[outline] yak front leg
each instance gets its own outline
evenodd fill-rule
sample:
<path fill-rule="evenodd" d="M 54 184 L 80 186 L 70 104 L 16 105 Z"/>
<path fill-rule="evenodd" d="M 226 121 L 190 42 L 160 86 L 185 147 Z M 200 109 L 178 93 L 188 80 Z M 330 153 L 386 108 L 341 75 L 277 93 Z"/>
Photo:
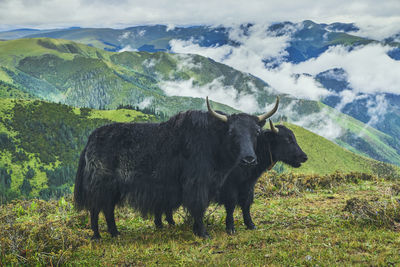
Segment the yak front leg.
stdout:
<path fill-rule="evenodd" d="M 225 203 L 226 215 L 226 232 L 231 235 L 235 233 L 234 221 L 233 214 L 235 208 L 235 204 L 233 203 Z"/>
<path fill-rule="evenodd" d="M 247 191 L 246 196 L 241 199 L 240 204 L 242 211 L 244 222 L 247 227 L 247 229 L 254 230 L 252 229 L 256 229 L 256 227 L 252 220 L 250 212 L 250 209 L 253 202 L 254 196 L 254 188 L 255 187 L 251 188 Z"/>
<path fill-rule="evenodd" d="M 175 224 L 175 222 L 173 218 L 173 211 L 171 210 L 167 210 L 165 214 L 166 216 L 166 220 L 170 226 L 176 225 Z"/>

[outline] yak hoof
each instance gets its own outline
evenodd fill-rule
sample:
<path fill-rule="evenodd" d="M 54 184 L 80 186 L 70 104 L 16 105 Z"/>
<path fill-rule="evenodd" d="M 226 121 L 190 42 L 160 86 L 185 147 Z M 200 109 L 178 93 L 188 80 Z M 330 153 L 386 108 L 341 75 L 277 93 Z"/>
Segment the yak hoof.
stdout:
<path fill-rule="evenodd" d="M 207 231 L 203 230 L 205 231 L 196 231 L 194 232 L 196 236 L 197 235 L 199 237 L 206 239 L 211 239 L 211 238 Z"/>
<path fill-rule="evenodd" d="M 116 236 L 120 235 L 122 234 L 118 231 L 114 231 L 116 232 L 112 232 L 110 233 L 112 237 L 118 237 Z"/>
<path fill-rule="evenodd" d="M 227 228 L 226 230 L 227 234 L 232 235 L 236 233 L 236 232 L 235 228 Z"/>
<path fill-rule="evenodd" d="M 95 241 L 96 240 L 100 240 L 101 238 L 100 234 L 94 234 L 91 238 L 91 240 Z"/>
<path fill-rule="evenodd" d="M 209 232 L 205 232 L 203 235 L 199 235 L 199 237 L 206 239 L 211 239 L 211 236 L 207 233 Z"/>
<path fill-rule="evenodd" d="M 247 224 L 247 229 L 249 230 L 253 230 L 258 228 L 253 224 L 249 224 L 248 226 Z"/>
<path fill-rule="evenodd" d="M 175 225 L 175 221 L 173 220 L 169 220 L 171 221 L 167 221 L 170 226 L 174 226 Z"/>

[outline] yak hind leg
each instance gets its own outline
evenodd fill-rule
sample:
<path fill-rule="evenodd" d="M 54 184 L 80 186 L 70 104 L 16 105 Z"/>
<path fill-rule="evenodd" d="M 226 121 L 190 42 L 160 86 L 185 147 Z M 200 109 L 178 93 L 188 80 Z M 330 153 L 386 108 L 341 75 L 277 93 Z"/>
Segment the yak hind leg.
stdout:
<path fill-rule="evenodd" d="M 162 212 L 158 211 L 156 211 L 154 217 L 154 223 L 156 227 L 156 228 L 161 229 L 163 228 L 162 217 Z"/>
<path fill-rule="evenodd" d="M 175 224 L 175 222 L 173 218 L 173 211 L 171 210 L 167 210 L 165 213 L 166 217 L 166 220 L 170 226 L 176 225 Z"/>
<path fill-rule="evenodd" d="M 97 209 L 93 208 L 90 210 L 91 222 L 91 228 L 93 231 L 93 235 L 91 239 L 94 240 L 100 239 L 101 237 L 99 233 L 98 225 L 99 213 L 100 211 Z"/>
<path fill-rule="evenodd" d="M 200 237 L 205 238 L 210 238 L 210 237 L 204 225 L 203 221 L 204 215 L 209 203 L 208 187 L 200 182 L 193 182 L 183 187 L 183 194 L 182 203 L 184 207 L 188 210 L 191 216 L 194 220 L 193 226 L 193 230 L 194 234 Z M 188 180 L 196 181 L 196 179 L 192 178 L 188 178 Z M 200 181 L 202 179 L 198 178 Z"/>
<path fill-rule="evenodd" d="M 199 214 L 192 215 L 194 219 L 193 230 L 194 234 L 200 237 L 205 238 L 210 238 L 210 237 L 205 227 L 203 222 L 204 212 L 201 215 Z"/>
<path fill-rule="evenodd" d="M 203 220 L 204 215 L 206 208 L 206 206 L 199 206 L 195 205 L 193 206 L 189 206 L 188 208 L 189 212 L 194 220 L 193 229 L 194 234 L 200 237 L 205 238 L 210 238 L 210 237 L 204 225 Z"/>
<path fill-rule="evenodd" d="M 108 230 L 112 237 L 117 237 L 115 236 L 120 235 L 120 233 L 117 229 L 115 221 L 115 214 L 114 216 L 115 205 L 109 205 L 108 207 L 103 210 L 106 219 Z"/>

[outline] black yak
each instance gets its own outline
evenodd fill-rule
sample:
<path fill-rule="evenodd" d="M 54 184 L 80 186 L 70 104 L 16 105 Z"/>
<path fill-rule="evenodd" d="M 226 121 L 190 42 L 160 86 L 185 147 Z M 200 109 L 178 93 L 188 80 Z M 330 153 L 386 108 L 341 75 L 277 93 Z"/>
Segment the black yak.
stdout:
<path fill-rule="evenodd" d="M 257 139 L 256 154 L 259 163 L 254 166 L 248 167 L 238 166 L 233 169 L 219 190 L 216 201 L 217 203 L 225 206 L 226 212 L 226 227 L 227 233 L 231 234 L 235 232 L 233 214 L 234 210 L 237 205 L 241 206 L 244 222 L 248 229 L 254 229 L 255 227 L 250 214 L 250 209 L 254 196 L 254 188 L 257 181 L 263 172 L 272 168 L 277 161 L 281 161 L 295 167 L 300 167 L 302 163 L 307 160 L 307 156 L 298 145 L 295 137 L 292 131 L 286 127 L 281 125 L 274 126 L 270 120 L 270 126 L 271 130 L 263 130 Z M 166 218 L 169 224 L 173 225 L 174 223 L 171 210 L 165 210 Z M 161 220 L 161 216 L 155 216 L 155 225 L 160 228 Z"/>
<path fill-rule="evenodd" d="M 257 161 L 255 150 L 258 135 L 267 118 L 276 112 L 279 102 L 278 97 L 274 108 L 269 112 L 259 116 L 253 116 L 245 113 L 229 115 L 219 114 L 212 110 L 207 98 L 208 112 L 198 111 L 190 111 L 179 113 L 163 123 L 117 123 L 100 127 L 92 132 L 84 149 L 81 154 L 75 182 L 74 197 L 76 209 L 89 209 L 94 239 L 100 238 L 98 227 L 98 218 L 100 210 L 104 213 L 109 231 L 112 236 L 118 235 L 114 217 L 115 206 L 125 201 L 144 215 L 153 214 L 160 217 L 163 211 L 172 211 L 183 205 L 194 219 L 193 230 L 196 235 L 203 237 L 209 236 L 203 224 L 203 217 L 210 200 L 224 182 L 227 176 L 236 165 L 254 165 Z"/>
<path fill-rule="evenodd" d="M 257 181 L 263 172 L 272 168 L 278 160 L 295 167 L 300 167 L 302 163 L 306 162 L 308 158 L 297 143 L 296 139 L 292 131 L 286 127 L 281 125 L 274 126 L 270 120 L 271 130 L 264 130 L 257 140 L 256 154 L 258 161 L 257 165 L 246 169 L 241 166 L 237 166 L 231 173 L 225 181 L 221 189 L 217 202 L 225 206 L 226 214 L 226 230 L 229 235 L 235 233 L 233 214 L 234 210 L 237 205 L 241 207 L 244 223 L 248 229 L 256 229 L 250 214 L 250 208 L 253 202 L 254 194 L 254 188 Z"/>

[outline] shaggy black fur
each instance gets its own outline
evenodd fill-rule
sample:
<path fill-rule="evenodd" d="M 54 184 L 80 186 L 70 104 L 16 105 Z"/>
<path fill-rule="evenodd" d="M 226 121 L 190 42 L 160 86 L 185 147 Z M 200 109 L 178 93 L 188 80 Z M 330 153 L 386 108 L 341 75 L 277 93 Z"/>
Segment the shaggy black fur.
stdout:
<path fill-rule="evenodd" d="M 104 126 L 97 129 L 89 136 L 88 142 L 81 155 L 75 183 L 74 199 L 77 209 L 86 209 L 90 211 L 92 229 L 94 233 L 93 238 L 100 238 L 98 227 L 98 214 L 102 210 L 107 220 L 108 230 L 112 236 L 118 235 L 114 217 L 114 207 L 125 201 L 144 215 L 153 214 L 158 218 L 167 210 L 167 220 L 172 224 L 172 212 L 182 204 L 188 210 L 194 219 L 193 232 L 202 237 L 208 236 L 203 223 L 204 212 L 232 169 L 241 162 L 248 165 L 256 162 L 255 148 L 260 128 L 266 122 L 259 122 L 257 117 L 246 114 L 229 115 L 227 123 L 219 120 L 207 112 L 197 111 L 187 111 L 176 115 L 164 123 L 118 123 Z"/>
<path fill-rule="evenodd" d="M 237 166 L 229 175 L 220 189 L 216 202 L 225 206 L 226 212 L 226 229 L 229 234 L 235 233 L 233 214 L 234 210 L 237 205 L 241 207 L 245 225 L 250 229 L 256 229 L 250 214 L 250 208 L 253 201 L 255 184 L 262 173 L 266 171 L 271 165 L 271 154 L 273 162 L 282 161 L 294 167 L 300 167 L 302 163 L 307 160 L 307 156 L 300 148 L 292 131 L 284 126 L 278 125 L 279 133 L 277 134 L 269 130 L 264 130 L 258 138 L 258 143 L 256 149 L 256 154 L 258 161 L 257 166 L 249 167 Z M 170 210 L 166 212 L 167 216 L 167 220 L 170 224 L 174 224 Z M 156 215 L 154 220 L 161 223 L 161 217 Z"/>

